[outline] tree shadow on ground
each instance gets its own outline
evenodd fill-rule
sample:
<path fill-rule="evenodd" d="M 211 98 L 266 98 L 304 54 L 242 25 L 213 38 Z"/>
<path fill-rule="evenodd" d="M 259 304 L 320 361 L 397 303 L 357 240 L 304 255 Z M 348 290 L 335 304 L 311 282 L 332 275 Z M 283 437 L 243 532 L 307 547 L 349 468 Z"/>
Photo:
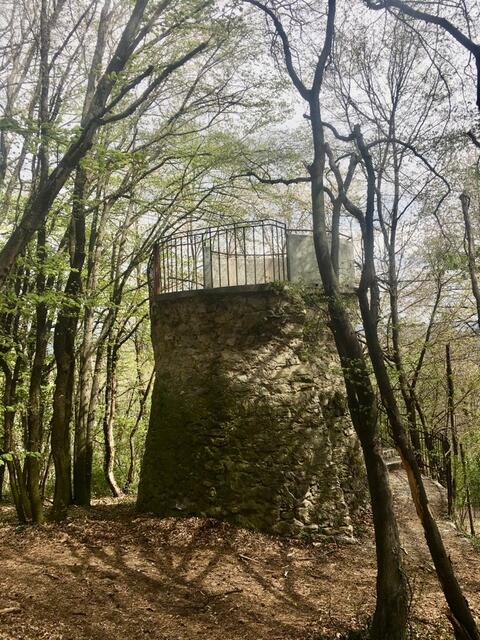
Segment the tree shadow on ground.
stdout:
<path fill-rule="evenodd" d="M 261 535 L 218 522 L 193 518 L 181 520 L 137 517 L 122 505 L 118 510 L 101 508 L 102 514 L 75 519 L 60 527 L 50 526 L 33 537 L 31 530 L 16 535 L 18 545 L 7 549 L 0 582 L 21 605 L 24 618 L 35 617 L 36 624 L 59 631 L 60 635 L 44 635 L 49 638 L 107 639 L 120 637 L 137 638 L 251 640 L 324 640 L 361 624 L 365 611 L 370 611 L 374 572 L 366 571 L 359 583 L 350 587 L 356 594 L 353 600 L 346 592 L 346 585 L 335 579 L 336 567 L 348 550 L 331 544 L 320 548 Z M 17 638 L 37 636 L 12 635 Z M 331 593 L 324 587 L 330 583 Z"/>

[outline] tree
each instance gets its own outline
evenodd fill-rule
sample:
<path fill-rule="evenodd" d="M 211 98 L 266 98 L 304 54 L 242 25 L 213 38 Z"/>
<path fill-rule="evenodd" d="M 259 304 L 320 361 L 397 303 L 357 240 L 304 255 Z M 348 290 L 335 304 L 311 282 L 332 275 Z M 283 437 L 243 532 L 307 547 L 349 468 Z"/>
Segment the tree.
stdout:
<path fill-rule="evenodd" d="M 0 252 L 0 282 L 5 282 L 10 268 L 45 219 L 46 215 L 66 181 L 92 146 L 96 132 L 101 126 L 121 120 L 131 113 L 158 87 L 177 69 L 196 56 L 206 48 L 206 43 L 202 42 L 166 66 L 157 73 L 154 65 L 149 65 L 119 88 L 118 81 L 138 46 L 153 27 L 156 20 L 168 6 L 168 2 L 157 5 L 150 17 L 143 23 L 148 0 L 136 0 L 135 4 L 112 56 L 96 86 L 81 124 L 79 133 L 68 147 L 61 160 L 45 180 L 44 184 L 28 198 L 22 218 Z M 151 79 L 142 94 L 119 111 L 114 110 L 134 88 L 147 78 Z M 114 88 L 118 90 L 118 94 L 110 100 Z"/>
<path fill-rule="evenodd" d="M 393 501 L 386 467 L 382 458 L 378 429 L 378 419 L 375 393 L 370 380 L 367 362 L 351 322 L 346 303 L 339 288 L 338 279 L 335 272 L 327 234 L 324 175 L 327 158 L 327 149 L 321 112 L 320 96 L 326 65 L 332 49 L 336 4 L 335 0 L 329 0 L 324 43 L 315 65 L 311 87 L 307 88 L 295 69 L 289 38 L 276 12 L 272 9 L 256 0 L 248 1 L 268 16 L 281 43 L 285 66 L 292 83 L 309 108 L 309 119 L 314 153 L 312 162 L 308 166 L 311 188 L 311 197 L 314 240 L 317 259 L 328 307 L 330 323 L 342 367 L 351 417 L 362 447 L 366 467 L 371 500 L 375 533 L 378 572 L 377 577 L 377 602 L 370 632 L 372 639 L 388 638 L 401 640 L 406 637 L 408 602 L 406 578 L 403 570 L 398 529 L 393 508 Z"/>
<path fill-rule="evenodd" d="M 473 40 L 470 33 L 467 35 L 450 20 L 445 17 L 412 7 L 410 4 L 401 0 L 365 0 L 368 7 L 374 10 L 378 10 L 385 9 L 394 13 L 403 14 L 412 18 L 428 24 L 436 25 L 446 32 L 468 52 L 472 55 L 476 66 L 476 105 L 480 112 L 480 45 Z M 469 19 L 468 13 L 463 12 L 463 15 Z M 471 136 L 476 140 L 474 133 L 471 131 Z"/>

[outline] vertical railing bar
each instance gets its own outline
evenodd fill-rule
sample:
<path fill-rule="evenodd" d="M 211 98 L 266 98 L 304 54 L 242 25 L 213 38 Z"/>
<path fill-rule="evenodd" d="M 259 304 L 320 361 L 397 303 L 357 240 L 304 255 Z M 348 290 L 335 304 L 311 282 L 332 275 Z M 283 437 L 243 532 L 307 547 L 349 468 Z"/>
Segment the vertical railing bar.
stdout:
<path fill-rule="evenodd" d="M 245 279 L 244 277 L 245 282 L 245 286 L 247 283 L 247 254 L 246 237 L 246 233 L 245 226 L 243 226 L 243 243 L 244 261 Z"/>
<path fill-rule="evenodd" d="M 235 285 L 239 285 L 238 268 L 238 257 L 237 240 L 237 236 L 238 226 L 235 222 L 234 227 L 234 243 L 235 265 Z"/>
<path fill-rule="evenodd" d="M 162 254 L 161 258 L 162 262 L 162 267 L 161 286 L 163 290 L 167 290 L 167 283 L 166 262 L 166 247 L 168 247 L 168 243 L 167 245 L 164 244 L 162 248 Z"/>
<path fill-rule="evenodd" d="M 195 238 L 194 234 L 190 234 L 190 240 L 192 255 L 192 290 L 197 288 L 197 276 L 196 259 L 197 255 L 196 246 L 194 238 Z"/>
<path fill-rule="evenodd" d="M 192 272 L 193 268 L 193 252 L 191 256 L 193 248 L 190 241 L 190 233 L 187 236 L 187 258 L 188 264 L 187 268 L 188 274 L 188 287 L 189 291 L 193 289 L 193 276 Z"/>
<path fill-rule="evenodd" d="M 282 279 L 281 275 L 280 254 L 278 238 L 278 225 L 276 224 L 274 225 L 275 239 L 275 243 L 276 261 L 278 277 L 278 280 L 281 281 Z"/>
<path fill-rule="evenodd" d="M 170 240 L 166 246 L 165 259 L 165 289 L 168 293 L 170 291 L 171 281 L 172 281 L 171 274 L 171 268 L 170 264 L 171 254 L 171 248 L 172 244 Z"/>
<path fill-rule="evenodd" d="M 279 252 L 281 257 L 281 263 L 282 281 L 285 281 L 285 270 L 284 249 L 284 243 L 283 245 L 284 231 L 282 226 L 280 229 L 280 231 Z"/>
<path fill-rule="evenodd" d="M 196 246 L 198 250 L 198 252 L 201 251 L 201 257 L 199 252 L 196 254 L 197 266 L 197 288 L 201 288 L 205 288 L 205 259 L 203 243 L 204 245 L 204 239 L 202 234 L 197 234 L 199 239 Z M 201 261 L 199 266 L 198 262 L 199 257 Z M 201 277 L 200 279 L 200 268 L 201 270 Z M 199 287 L 199 283 L 201 286 Z"/>
<path fill-rule="evenodd" d="M 160 288 L 160 284 L 159 280 L 160 276 L 159 253 L 159 246 L 157 241 L 154 246 L 153 262 L 154 266 L 153 273 L 153 285 L 154 295 L 158 295 Z"/>
<path fill-rule="evenodd" d="M 180 290 L 184 291 L 184 273 L 183 268 L 184 270 L 183 253 L 183 238 L 180 238 L 180 278 L 181 282 L 180 286 Z"/>
<path fill-rule="evenodd" d="M 170 239 L 166 247 L 165 258 L 165 266 L 166 280 L 165 285 L 167 293 L 170 289 L 171 277 L 171 271 L 170 260 L 172 244 L 173 241 Z"/>
<path fill-rule="evenodd" d="M 165 244 L 162 243 L 161 247 L 160 248 L 159 263 L 161 263 L 160 282 L 160 290 L 164 290 L 165 286 L 165 267 L 164 263 L 165 251 Z"/>
<path fill-rule="evenodd" d="M 209 260 L 210 266 L 210 277 L 211 287 L 215 286 L 214 285 L 213 274 L 213 257 L 212 238 L 212 234 L 211 230 L 209 230 L 208 235 L 210 250 Z"/>
<path fill-rule="evenodd" d="M 162 281 L 163 273 L 161 263 L 161 258 L 163 247 L 163 246 L 159 244 L 158 260 L 159 276 L 159 293 L 160 293 L 162 286 Z"/>
<path fill-rule="evenodd" d="M 217 241 L 217 245 L 218 265 L 218 278 L 219 282 L 218 286 L 220 287 L 222 286 L 221 265 L 221 261 L 220 240 L 220 233 L 218 229 L 216 235 Z"/>
<path fill-rule="evenodd" d="M 168 247 L 167 251 L 165 255 L 166 269 L 166 274 L 167 278 L 166 283 L 166 291 L 169 292 L 170 290 L 172 280 L 171 269 L 171 263 L 170 265 L 171 259 L 172 243 L 171 240 L 167 246 Z"/>
<path fill-rule="evenodd" d="M 192 289 L 198 289 L 197 266 L 197 245 L 195 239 L 195 235 L 191 232 L 191 240 L 192 262 Z"/>
<path fill-rule="evenodd" d="M 230 267 L 229 258 L 229 249 L 228 234 L 228 230 L 226 227 L 225 232 L 225 238 L 226 258 L 226 262 L 227 268 L 226 266 L 227 274 L 227 286 L 230 286 L 230 273 L 229 265 Z"/>
<path fill-rule="evenodd" d="M 266 260 L 265 239 L 265 225 L 266 224 L 262 223 L 262 242 L 263 258 L 264 272 L 264 276 L 263 280 L 265 285 L 267 282 Z"/>
<path fill-rule="evenodd" d="M 153 247 L 153 251 L 148 263 L 148 271 L 149 291 L 151 291 L 153 295 L 157 295 L 155 280 L 155 262 L 157 257 L 159 258 L 158 246 L 156 242 Z M 157 273 L 157 278 L 160 279 L 161 275 L 159 264 L 156 269 Z"/>
<path fill-rule="evenodd" d="M 189 291 L 190 291 L 192 287 L 191 268 L 191 262 L 190 253 L 191 247 L 188 240 L 188 235 L 186 239 L 187 265 L 187 287 Z"/>
<path fill-rule="evenodd" d="M 190 290 L 190 268 L 189 253 L 188 232 L 183 241 L 184 249 L 185 253 L 186 252 L 184 272 L 185 273 L 184 284 L 184 290 Z"/>
<path fill-rule="evenodd" d="M 256 251 L 255 236 L 255 232 L 256 226 L 254 223 L 252 230 L 253 253 L 254 276 L 254 284 L 257 284 L 256 267 Z"/>
<path fill-rule="evenodd" d="M 272 244 L 272 272 L 273 282 L 275 282 L 275 256 L 274 237 L 273 226 L 271 226 Z"/>
<path fill-rule="evenodd" d="M 203 233 L 199 235 L 199 240 L 200 244 L 199 245 L 201 252 L 201 256 L 199 256 L 201 259 L 201 267 L 200 265 L 202 280 L 201 278 L 202 285 L 201 289 L 206 287 L 206 276 L 205 253 L 205 237 Z"/>
<path fill-rule="evenodd" d="M 178 250 L 177 246 L 178 240 L 179 239 L 175 238 L 175 248 L 174 252 L 175 270 L 175 288 L 177 291 L 178 287 Z"/>
<path fill-rule="evenodd" d="M 168 292 L 170 288 L 170 270 L 169 259 L 171 248 L 171 241 L 170 239 L 167 245 L 166 245 L 164 254 L 165 270 L 165 291 Z"/>
<path fill-rule="evenodd" d="M 277 257 L 277 265 L 279 277 L 280 282 L 283 278 L 283 275 L 281 270 L 280 257 L 280 252 L 278 234 L 278 225 L 275 225 L 275 246 Z"/>

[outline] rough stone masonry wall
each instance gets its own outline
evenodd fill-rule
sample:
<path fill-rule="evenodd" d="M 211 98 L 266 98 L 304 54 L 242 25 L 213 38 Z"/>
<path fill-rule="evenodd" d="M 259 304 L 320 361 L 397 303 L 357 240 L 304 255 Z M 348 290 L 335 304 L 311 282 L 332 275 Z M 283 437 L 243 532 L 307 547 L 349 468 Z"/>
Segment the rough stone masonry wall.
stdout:
<path fill-rule="evenodd" d="M 363 468 L 354 436 L 345 412 L 343 385 L 331 336 L 326 325 L 320 294 L 312 291 L 303 294 L 293 287 L 264 285 L 173 294 L 158 297 L 152 306 L 152 335 L 156 364 L 156 379 L 137 504 L 139 510 L 163 515 L 196 515 L 228 520 L 243 526 L 290 536 L 352 535 L 350 512 L 364 497 Z"/>

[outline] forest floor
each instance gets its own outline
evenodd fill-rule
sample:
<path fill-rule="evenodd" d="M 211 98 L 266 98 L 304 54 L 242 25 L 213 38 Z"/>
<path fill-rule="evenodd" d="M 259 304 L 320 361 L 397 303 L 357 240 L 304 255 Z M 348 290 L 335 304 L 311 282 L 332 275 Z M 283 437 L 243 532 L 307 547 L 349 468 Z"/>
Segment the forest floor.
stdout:
<path fill-rule="evenodd" d="M 167 640 L 315 640 L 342 638 L 345 631 L 365 626 L 374 604 L 375 580 L 375 554 L 370 521 L 366 515 L 356 544 L 319 543 L 314 545 L 275 538 L 205 519 L 162 519 L 134 514 L 132 503 L 113 504 L 103 501 L 90 510 L 75 508 L 65 525 L 47 525 L 39 529 L 16 526 L 11 508 L 0 505 L 0 640 L 105 640 L 149 638 Z M 391 474 L 412 593 L 412 638 L 439 640 L 451 637 L 442 597 L 414 510 L 404 472 L 398 469 Z M 445 517 L 445 494 L 435 483 L 427 480 L 430 499 L 465 593 L 476 615 L 480 614 L 480 553 Z"/>

